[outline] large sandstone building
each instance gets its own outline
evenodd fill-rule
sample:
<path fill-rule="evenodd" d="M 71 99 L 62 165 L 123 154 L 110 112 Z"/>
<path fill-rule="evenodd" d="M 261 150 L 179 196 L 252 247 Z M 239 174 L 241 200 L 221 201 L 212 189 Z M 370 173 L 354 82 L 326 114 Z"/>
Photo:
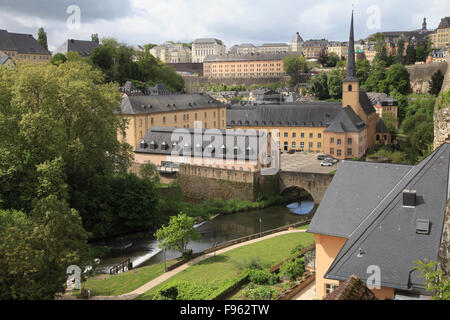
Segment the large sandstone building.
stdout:
<path fill-rule="evenodd" d="M 36 63 L 49 62 L 51 58 L 51 53 L 40 44 L 33 36 L 29 34 L 11 33 L 5 30 L 0 30 L 0 48 L 10 59 L 18 61 L 23 60 L 27 60 Z"/>
<path fill-rule="evenodd" d="M 192 47 L 192 63 L 203 63 L 206 57 L 212 55 L 218 55 L 226 53 L 226 47 L 224 43 L 220 40 L 211 38 L 205 38 L 201 39 L 197 39 L 193 42 Z"/>
<path fill-rule="evenodd" d="M 199 94 L 170 94 L 166 95 L 153 95 L 149 96 L 137 95 L 124 95 L 121 105 L 121 116 L 124 116 L 129 122 L 125 139 L 133 148 L 136 148 L 145 135 L 151 128 L 156 127 L 193 128 L 199 124 L 206 129 L 213 128 L 222 129 L 226 129 L 226 106 L 207 95 Z"/>

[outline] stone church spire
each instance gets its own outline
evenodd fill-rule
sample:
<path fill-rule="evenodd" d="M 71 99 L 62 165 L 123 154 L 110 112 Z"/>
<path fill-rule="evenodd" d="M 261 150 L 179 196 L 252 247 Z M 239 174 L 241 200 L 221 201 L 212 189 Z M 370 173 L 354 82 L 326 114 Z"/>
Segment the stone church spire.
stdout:
<path fill-rule="evenodd" d="M 356 74 L 355 56 L 355 52 L 354 31 L 353 12 L 352 10 L 351 24 L 349 40 L 348 47 L 348 54 L 347 71 L 346 76 L 344 80 L 346 82 L 353 82 L 358 81 Z"/>

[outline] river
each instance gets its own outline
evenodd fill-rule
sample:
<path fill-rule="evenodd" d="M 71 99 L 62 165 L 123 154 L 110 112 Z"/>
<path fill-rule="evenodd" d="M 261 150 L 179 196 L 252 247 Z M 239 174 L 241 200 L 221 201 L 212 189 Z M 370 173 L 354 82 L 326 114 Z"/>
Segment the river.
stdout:
<path fill-rule="evenodd" d="M 311 201 L 303 201 L 300 206 L 293 204 L 287 207 L 283 206 L 276 206 L 264 209 L 237 213 L 225 215 L 221 215 L 210 221 L 208 221 L 196 226 L 197 230 L 202 236 L 200 240 L 190 242 L 189 247 L 195 253 L 212 247 L 217 244 L 239 238 L 306 220 L 311 218 L 315 211 L 314 203 Z M 155 264 L 163 261 L 164 255 L 158 247 L 158 243 L 155 239 L 152 233 L 138 233 L 130 235 L 106 240 L 96 244 L 96 246 L 104 246 L 111 249 L 109 253 L 102 259 L 97 270 L 101 273 L 109 273 L 110 268 L 130 257 L 134 267 L 140 267 Z M 168 260 L 180 257 L 179 253 L 175 251 L 166 251 L 166 259 Z"/>

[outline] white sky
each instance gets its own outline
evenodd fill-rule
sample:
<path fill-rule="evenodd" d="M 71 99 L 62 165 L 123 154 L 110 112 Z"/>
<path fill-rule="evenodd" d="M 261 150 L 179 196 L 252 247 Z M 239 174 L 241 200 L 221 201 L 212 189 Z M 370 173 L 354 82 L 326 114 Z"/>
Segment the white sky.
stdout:
<path fill-rule="evenodd" d="M 428 29 L 435 29 L 443 16 L 450 16 L 450 0 L 280 0 L 107 0 L 0 0 L 0 29 L 6 29 L 11 32 L 31 33 L 36 36 L 38 28 L 42 26 L 47 30 L 50 50 L 54 49 L 68 38 L 89 40 L 92 33 L 99 33 L 99 37 L 113 37 L 128 44 L 162 43 L 168 40 L 188 42 L 201 37 L 213 37 L 223 40 L 228 48 L 235 44 L 250 43 L 257 45 L 267 42 L 290 42 L 298 30 L 304 40 L 326 38 L 330 40 L 348 41 L 349 26 L 352 4 L 355 10 L 355 36 L 358 40 L 378 31 L 412 30 L 421 28 L 423 18 L 427 17 Z M 81 11 L 81 23 L 79 29 L 68 29 L 66 22 L 70 15 L 66 11 L 69 5 L 78 5 Z M 374 16 L 367 12 L 373 5 L 379 12 L 379 26 L 369 28 L 368 23 L 372 22 Z"/>

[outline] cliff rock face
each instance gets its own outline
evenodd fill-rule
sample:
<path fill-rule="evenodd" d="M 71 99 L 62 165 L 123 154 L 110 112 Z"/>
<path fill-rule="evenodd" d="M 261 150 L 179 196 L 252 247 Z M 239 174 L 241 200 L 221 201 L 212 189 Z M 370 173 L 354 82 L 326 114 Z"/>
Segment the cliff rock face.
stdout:
<path fill-rule="evenodd" d="M 437 148 L 441 145 L 446 142 L 450 142 L 450 105 L 438 111 L 436 107 L 436 112 L 434 117 L 435 127 L 435 148 Z M 445 219 L 445 224 L 443 233 L 442 238 L 442 242 L 439 253 L 439 266 L 449 277 L 450 273 L 450 199 L 447 204 Z M 448 67 L 445 76 L 443 85 L 442 92 L 444 92 L 450 89 L 450 67 Z M 439 100 L 436 105 L 438 107 Z"/>
<path fill-rule="evenodd" d="M 434 144 L 435 150 L 441 145 L 446 142 L 450 142 L 450 105 L 437 111 L 436 107 L 436 111 L 434 118 L 435 128 L 435 140 Z M 445 76 L 443 85 L 441 93 L 450 89 L 450 67 L 447 67 L 447 71 L 445 72 Z M 436 103 L 437 108 L 439 101 Z"/>
<path fill-rule="evenodd" d="M 449 275 L 450 277 L 450 200 L 447 204 L 447 205 L 444 230 L 442 238 L 442 244 L 440 248 L 439 255 L 439 263 L 440 269 L 444 271 L 448 277 Z"/>
<path fill-rule="evenodd" d="M 410 85 L 413 93 L 424 94 L 428 93 L 430 87 L 429 83 L 431 80 L 433 74 L 439 70 L 445 73 L 447 69 L 447 62 L 435 62 L 437 63 L 414 65 L 406 67 L 408 71 L 410 78 Z"/>

